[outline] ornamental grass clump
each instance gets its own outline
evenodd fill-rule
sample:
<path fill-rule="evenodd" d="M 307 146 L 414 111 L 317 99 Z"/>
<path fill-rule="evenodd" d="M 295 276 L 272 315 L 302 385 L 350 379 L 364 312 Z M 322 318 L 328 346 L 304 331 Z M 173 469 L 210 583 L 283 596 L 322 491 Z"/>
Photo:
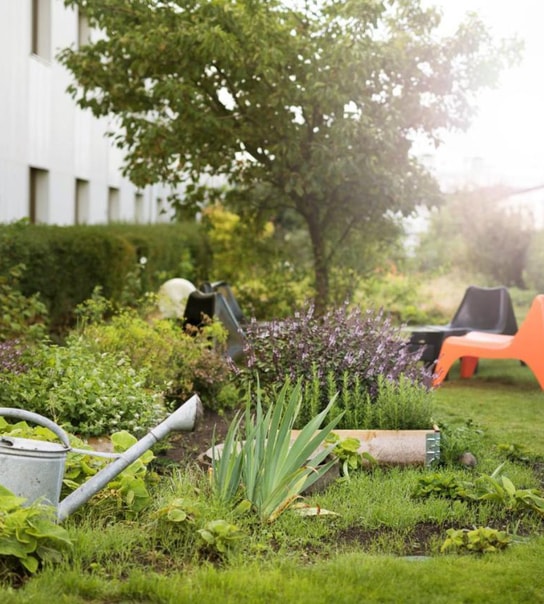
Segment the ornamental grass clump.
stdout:
<path fill-rule="evenodd" d="M 409 381 L 427 388 L 431 386 L 430 372 L 418 363 L 419 354 L 409 352 L 400 330 L 383 311 L 365 310 L 349 306 L 347 302 L 321 316 L 317 316 L 313 305 L 302 311 L 296 312 L 292 318 L 264 323 L 253 321 L 245 327 L 246 343 L 246 367 L 248 371 L 257 373 L 262 386 L 271 386 L 280 389 L 287 376 L 293 383 L 302 378 L 306 383 L 317 379 L 321 389 L 322 405 L 326 403 L 330 381 L 349 389 L 356 386 L 372 398 L 378 394 L 380 375 L 391 382 L 398 383 L 402 376 Z"/>
<path fill-rule="evenodd" d="M 272 522 L 300 497 L 301 493 L 317 481 L 335 462 L 334 458 L 326 461 L 335 444 L 321 447 L 342 416 L 337 416 L 321 429 L 321 425 L 333 404 L 334 399 L 302 428 L 296 439 L 292 440 L 292 432 L 301 404 L 301 387 L 298 383 L 289 393 L 287 387 L 281 389 L 274 404 L 269 407 L 267 413 L 263 412 L 259 393 L 254 414 L 251 413 L 251 396 L 249 396 L 242 427 L 242 416 L 236 417 L 230 426 L 221 450 L 213 444 L 212 451 L 212 485 L 217 496 L 223 503 L 231 502 L 254 509 L 262 521 Z"/>

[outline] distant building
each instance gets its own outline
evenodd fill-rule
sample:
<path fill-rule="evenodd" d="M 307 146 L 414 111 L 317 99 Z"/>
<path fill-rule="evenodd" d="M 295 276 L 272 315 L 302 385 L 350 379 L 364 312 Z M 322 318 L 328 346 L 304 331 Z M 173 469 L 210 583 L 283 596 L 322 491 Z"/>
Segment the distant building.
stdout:
<path fill-rule="evenodd" d="M 65 8 L 63 0 L 0 0 L 0 80 L 2 87 L 0 98 L 0 222 L 4 223 L 26 218 L 32 222 L 65 225 L 115 222 L 120 221 L 141 223 L 169 221 L 166 200 L 169 190 L 159 185 L 138 189 L 121 174 L 122 155 L 104 135 L 107 123 L 78 108 L 66 91 L 71 79 L 69 73 L 54 59 L 60 49 L 85 43 L 91 35 L 85 19 L 74 10 Z"/>

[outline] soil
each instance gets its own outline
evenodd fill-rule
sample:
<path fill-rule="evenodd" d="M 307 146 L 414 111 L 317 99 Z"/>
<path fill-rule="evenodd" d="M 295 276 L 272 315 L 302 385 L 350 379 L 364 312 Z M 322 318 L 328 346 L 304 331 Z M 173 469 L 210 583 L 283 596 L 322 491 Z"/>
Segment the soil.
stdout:
<path fill-rule="evenodd" d="M 168 462 L 181 464 L 202 461 L 202 455 L 211 447 L 214 440 L 218 443 L 223 442 L 225 436 L 235 412 L 224 412 L 220 414 L 214 411 L 205 408 L 203 415 L 198 421 L 194 431 L 174 434 L 169 438 L 169 447 L 163 454 L 164 462 Z"/>

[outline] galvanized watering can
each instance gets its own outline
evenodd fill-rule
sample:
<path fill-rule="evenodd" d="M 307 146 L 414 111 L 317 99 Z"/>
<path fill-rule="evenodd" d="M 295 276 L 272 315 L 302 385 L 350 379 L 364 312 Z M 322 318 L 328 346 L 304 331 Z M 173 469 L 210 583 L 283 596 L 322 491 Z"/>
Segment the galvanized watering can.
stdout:
<path fill-rule="evenodd" d="M 18 496 L 24 497 L 30 502 L 40 498 L 57 508 L 57 517 L 60 522 L 81 506 L 157 442 L 173 431 L 190 431 L 194 429 L 198 419 L 202 414 L 202 405 L 197 395 L 193 395 L 190 399 L 139 441 L 122 454 L 111 454 L 71 448 L 67 433 L 52 421 L 38 414 L 19 409 L 9 408 L 0 408 L 0 415 L 34 423 L 50 429 L 60 440 L 62 444 L 13 437 L 8 434 L 0 435 L 0 483 Z M 66 457 L 69 451 L 87 454 L 116 458 L 63 500 L 59 502 L 64 472 Z"/>

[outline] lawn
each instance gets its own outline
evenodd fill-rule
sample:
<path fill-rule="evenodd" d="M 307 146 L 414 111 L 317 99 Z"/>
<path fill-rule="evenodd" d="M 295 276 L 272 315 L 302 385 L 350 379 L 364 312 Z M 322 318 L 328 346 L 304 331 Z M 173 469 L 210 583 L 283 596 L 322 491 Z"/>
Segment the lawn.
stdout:
<path fill-rule="evenodd" d="M 419 499 L 412 496 L 419 479 L 438 471 L 463 480 L 472 480 L 481 473 L 489 474 L 504 461 L 505 471 L 517 488 L 543 489 L 540 456 L 544 456 L 541 421 L 544 396 L 527 368 L 514 361 L 482 362 L 475 378 L 459 381 L 456 367 L 435 395 L 436 421 L 453 428 L 469 426 L 477 435 L 477 468 L 377 468 L 361 471 L 306 500 L 308 504 L 332 511 L 337 515 L 305 518 L 290 510 L 270 525 L 220 506 L 209 498 L 207 478 L 192 465 L 165 472 L 156 488 L 152 509 L 131 520 L 112 521 L 113 513 L 89 506 L 64 523 L 75 542 L 73 552 L 62 561 L 41 571 L 21 585 L 5 583 L 0 591 L 2 603 L 203 602 L 409 602 L 457 603 L 462 602 L 544 602 L 544 581 L 541 577 L 544 552 L 544 525 L 537 513 L 516 515 L 503 507 L 434 497 Z M 165 529 L 156 523 L 156 513 L 173 497 L 184 498 L 187 509 L 200 506 L 201 523 L 220 516 L 239 527 L 243 537 L 226 557 L 198 547 L 194 531 Z M 488 525 L 515 534 L 514 543 L 501 552 L 484 554 L 439 553 L 448 528 L 469 528 Z M 499 443 L 524 454 L 507 458 Z"/>

